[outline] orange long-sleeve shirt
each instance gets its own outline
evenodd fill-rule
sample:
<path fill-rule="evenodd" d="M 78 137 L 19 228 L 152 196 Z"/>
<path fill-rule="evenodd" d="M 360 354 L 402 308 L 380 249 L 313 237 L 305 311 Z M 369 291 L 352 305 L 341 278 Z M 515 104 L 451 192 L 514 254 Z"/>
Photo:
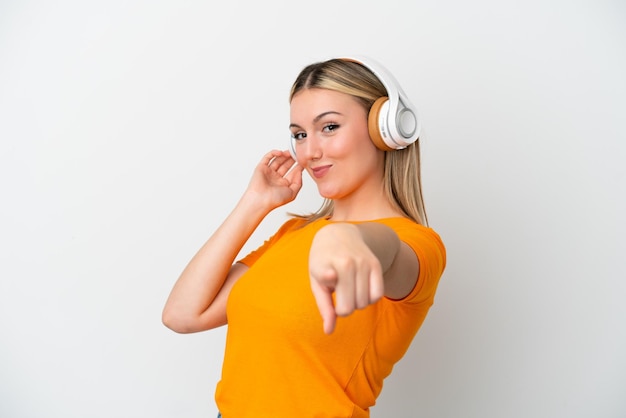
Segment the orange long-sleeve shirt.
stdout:
<path fill-rule="evenodd" d="M 321 219 L 302 227 L 303 220 L 290 219 L 265 243 L 240 261 L 251 268 L 233 286 L 227 305 L 228 329 L 222 376 L 216 390 L 216 402 L 224 418 L 367 417 L 382 388 L 384 378 L 390 374 L 395 363 L 404 355 L 433 302 L 438 283 L 446 262 L 444 246 L 439 236 L 431 229 L 404 218 L 389 218 L 375 221 L 391 227 L 416 253 L 421 267 L 417 284 L 408 296 L 401 300 L 382 299 L 367 308 L 338 319 L 334 332 L 328 336 L 323 331 L 322 320 L 311 291 L 308 270 L 309 249 L 315 233 L 331 221 Z"/>

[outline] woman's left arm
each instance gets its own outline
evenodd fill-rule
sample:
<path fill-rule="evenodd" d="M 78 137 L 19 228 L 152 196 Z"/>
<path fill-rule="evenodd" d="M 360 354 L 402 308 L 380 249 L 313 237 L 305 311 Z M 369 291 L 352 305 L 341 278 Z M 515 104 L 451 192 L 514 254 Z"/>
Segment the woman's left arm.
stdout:
<path fill-rule="evenodd" d="M 384 296 L 394 299 L 401 299 L 409 294 L 416 284 L 419 271 L 419 262 L 414 252 L 408 245 L 401 241 L 395 232 L 388 226 L 374 222 L 357 224 L 345 223 L 332 223 L 319 230 L 313 240 L 309 257 L 309 271 L 312 290 L 324 322 L 324 331 L 332 334 L 337 316 L 346 316 L 358 309 L 362 309 L 374 303 Z M 333 304 L 333 292 L 336 297 Z"/>

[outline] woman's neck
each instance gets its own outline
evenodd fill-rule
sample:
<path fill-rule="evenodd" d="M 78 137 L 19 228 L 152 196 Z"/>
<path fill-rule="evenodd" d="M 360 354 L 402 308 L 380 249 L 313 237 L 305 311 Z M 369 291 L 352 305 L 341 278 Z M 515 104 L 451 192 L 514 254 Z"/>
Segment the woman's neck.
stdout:
<path fill-rule="evenodd" d="M 329 218 L 334 221 L 364 221 L 371 220 L 394 217 L 400 217 L 405 216 L 390 203 L 381 191 L 379 195 L 368 199 L 355 199 L 347 198 L 334 200 L 333 214 Z"/>

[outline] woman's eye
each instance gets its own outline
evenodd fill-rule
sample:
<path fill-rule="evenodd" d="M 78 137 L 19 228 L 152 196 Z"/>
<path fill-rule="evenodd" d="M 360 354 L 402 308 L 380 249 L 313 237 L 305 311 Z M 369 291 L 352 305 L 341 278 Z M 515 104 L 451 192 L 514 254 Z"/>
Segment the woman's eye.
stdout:
<path fill-rule="evenodd" d="M 334 131 L 339 128 L 339 125 L 334 123 L 332 123 L 324 126 L 323 130 L 326 132 L 330 133 Z"/>
<path fill-rule="evenodd" d="M 298 132 L 296 133 L 292 133 L 292 139 L 293 137 L 296 141 L 299 140 L 306 138 L 307 134 L 303 132 Z"/>

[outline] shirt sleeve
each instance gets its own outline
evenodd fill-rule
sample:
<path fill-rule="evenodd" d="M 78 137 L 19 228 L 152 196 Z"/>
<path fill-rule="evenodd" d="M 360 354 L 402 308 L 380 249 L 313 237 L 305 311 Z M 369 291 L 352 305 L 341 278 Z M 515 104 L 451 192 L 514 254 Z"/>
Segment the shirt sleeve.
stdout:
<path fill-rule="evenodd" d="M 250 267 L 276 242 L 284 235 L 289 231 L 293 229 L 298 227 L 302 222 L 302 220 L 298 218 L 291 218 L 284 223 L 271 237 L 264 241 L 264 243 L 256 249 L 252 251 L 242 258 L 236 261 Z"/>
<path fill-rule="evenodd" d="M 445 247 L 440 237 L 433 229 L 416 224 L 411 224 L 405 222 L 401 225 L 396 225 L 392 226 L 401 240 L 412 248 L 418 258 L 419 266 L 419 272 L 416 284 L 410 293 L 404 298 L 398 301 L 411 304 L 425 304 L 432 305 L 437 287 L 446 265 L 446 252 Z"/>

